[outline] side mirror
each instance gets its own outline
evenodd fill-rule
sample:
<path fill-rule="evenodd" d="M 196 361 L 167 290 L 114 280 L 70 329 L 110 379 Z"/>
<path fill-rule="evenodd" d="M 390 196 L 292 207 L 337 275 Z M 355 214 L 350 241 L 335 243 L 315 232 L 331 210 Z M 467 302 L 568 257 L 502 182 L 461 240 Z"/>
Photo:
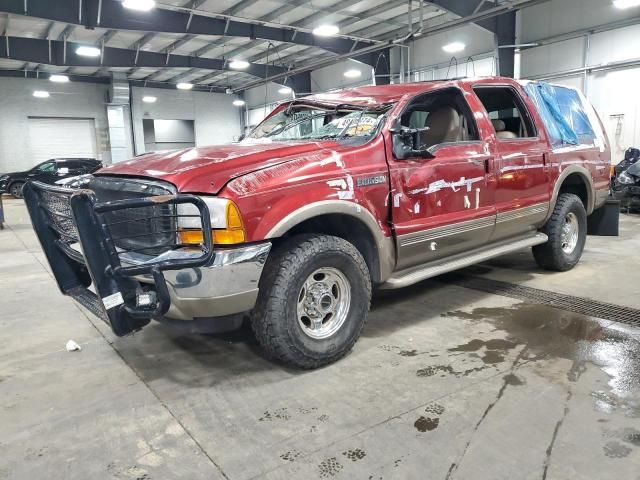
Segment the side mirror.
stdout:
<path fill-rule="evenodd" d="M 414 129 L 401 126 L 399 119 L 390 130 L 392 134 L 392 149 L 395 157 L 399 160 L 403 160 L 409 158 L 415 158 L 432 159 L 436 157 L 429 148 L 423 148 L 420 139 L 420 133 L 428 130 L 428 127 Z"/>

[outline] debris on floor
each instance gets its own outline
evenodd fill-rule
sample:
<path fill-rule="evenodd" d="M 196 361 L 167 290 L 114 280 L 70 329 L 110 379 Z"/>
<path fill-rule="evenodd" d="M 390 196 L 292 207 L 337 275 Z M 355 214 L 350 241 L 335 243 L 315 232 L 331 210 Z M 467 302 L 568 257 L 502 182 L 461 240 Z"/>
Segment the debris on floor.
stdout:
<path fill-rule="evenodd" d="M 69 340 L 66 344 L 66 350 L 70 352 L 75 351 L 81 351 L 82 349 L 80 345 L 73 340 Z"/>

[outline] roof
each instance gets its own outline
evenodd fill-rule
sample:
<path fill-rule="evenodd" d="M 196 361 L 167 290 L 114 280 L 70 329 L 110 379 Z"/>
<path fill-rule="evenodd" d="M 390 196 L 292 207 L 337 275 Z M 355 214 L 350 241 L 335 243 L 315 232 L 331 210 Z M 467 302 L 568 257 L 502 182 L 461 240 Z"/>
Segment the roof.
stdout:
<path fill-rule="evenodd" d="M 460 85 L 466 83 L 513 83 L 515 80 L 505 77 L 479 77 L 450 80 L 441 80 L 411 83 L 394 84 L 378 86 L 366 86 L 313 95 L 304 97 L 304 101 L 313 101 L 336 104 L 342 103 L 370 105 L 375 104 L 393 103 L 398 101 L 406 95 L 413 95 L 421 93 L 426 93 L 437 89 Z"/>

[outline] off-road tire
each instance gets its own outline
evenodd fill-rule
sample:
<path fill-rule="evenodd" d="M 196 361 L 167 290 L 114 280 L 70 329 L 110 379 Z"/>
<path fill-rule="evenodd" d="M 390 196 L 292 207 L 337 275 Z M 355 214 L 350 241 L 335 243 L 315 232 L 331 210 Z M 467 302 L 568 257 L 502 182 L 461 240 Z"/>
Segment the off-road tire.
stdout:
<path fill-rule="evenodd" d="M 587 231 L 587 216 L 585 208 L 581 200 L 576 194 L 562 193 L 558 197 L 553 213 L 541 231 L 550 238 L 546 243 L 532 247 L 533 255 L 538 265 L 544 269 L 561 272 L 570 270 L 578 263 L 582 255 L 586 241 Z M 562 244 L 562 230 L 567 217 L 572 212 L 577 218 L 579 230 L 577 243 L 573 251 L 569 254 L 563 251 Z"/>
<path fill-rule="evenodd" d="M 24 182 L 16 181 L 11 184 L 8 189 L 9 193 L 16 198 L 20 199 L 23 198 L 22 190 L 24 186 Z"/>
<path fill-rule="evenodd" d="M 314 369 L 334 362 L 349 352 L 359 337 L 364 326 L 370 305 L 372 287 L 369 271 L 363 257 L 353 245 L 341 238 L 325 235 L 298 235 L 284 241 L 272 251 L 266 264 L 259 285 L 260 289 L 257 303 L 251 314 L 251 326 L 257 340 L 269 357 L 302 369 Z M 305 333 L 299 323 L 297 309 L 298 297 L 305 280 L 319 268 L 336 268 L 348 279 L 351 294 L 350 305 L 346 319 L 337 331 L 328 338 L 320 339 L 312 338 Z"/>

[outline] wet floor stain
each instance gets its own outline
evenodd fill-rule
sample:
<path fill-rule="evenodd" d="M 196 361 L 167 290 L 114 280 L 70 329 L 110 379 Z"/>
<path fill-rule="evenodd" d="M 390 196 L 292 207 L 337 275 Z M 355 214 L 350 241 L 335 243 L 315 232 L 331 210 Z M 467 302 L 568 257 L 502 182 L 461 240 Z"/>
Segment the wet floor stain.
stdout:
<path fill-rule="evenodd" d="M 321 478 L 335 477 L 343 468 L 343 465 L 339 463 L 336 457 L 332 457 L 324 459 L 318 466 L 320 479 Z"/>
<path fill-rule="evenodd" d="M 258 420 L 262 422 L 276 420 L 289 420 L 291 417 L 286 407 L 280 408 L 271 412 L 267 409 L 263 414 L 263 416 Z"/>
<path fill-rule="evenodd" d="M 503 378 L 506 384 L 512 386 L 520 386 L 524 385 L 524 381 L 519 377 L 513 373 L 506 374 Z"/>
<path fill-rule="evenodd" d="M 607 443 L 603 448 L 605 455 L 610 458 L 614 458 L 618 459 L 627 457 L 632 451 L 632 449 L 616 441 L 612 441 Z"/>
<path fill-rule="evenodd" d="M 432 403 L 425 408 L 425 412 L 430 414 L 437 415 L 441 415 L 445 412 L 445 408 L 443 405 L 436 403 Z"/>
<path fill-rule="evenodd" d="M 477 367 L 459 371 L 454 369 L 451 365 L 433 365 L 422 368 L 416 371 L 416 375 L 419 377 L 432 377 L 439 374 L 439 377 L 445 377 L 449 374 L 458 377 L 466 377 L 472 373 L 484 370 L 487 367 Z"/>
<path fill-rule="evenodd" d="M 414 426 L 418 431 L 423 433 L 434 430 L 439 426 L 440 419 L 438 417 L 434 418 L 421 416 L 414 422 Z"/>
<path fill-rule="evenodd" d="M 418 351 L 416 350 L 403 350 L 398 353 L 400 356 L 407 357 L 413 357 L 419 355 Z"/>
<path fill-rule="evenodd" d="M 289 462 L 294 462 L 301 454 L 300 452 L 293 450 L 292 451 L 288 451 L 283 454 L 279 455 L 281 459 Z"/>
<path fill-rule="evenodd" d="M 361 449 L 358 448 L 354 449 L 350 449 L 344 452 L 341 453 L 350 460 L 354 462 L 361 460 L 366 456 L 366 452 Z"/>
<path fill-rule="evenodd" d="M 567 373 L 567 379 L 572 382 L 576 382 L 584 372 L 587 364 L 592 364 L 603 370 L 610 378 L 609 384 L 613 401 L 599 403 L 617 405 L 623 398 L 630 410 L 638 410 L 638 405 L 634 402 L 629 402 L 629 393 L 637 398 L 640 391 L 640 341 L 625 333 L 612 328 L 606 328 L 607 322 L 602 321 L 576 313 L 564 311 L 547 306 L 528 303 L 521 303 L 508 307 L 477 308 L 470 311 L 453 311 L 442 315 L 472 321 L 480 320 L 490 322 L 497 332 L 502 332 L 505 338 L 484 341 L 477 339 L 449 350 L 453 353 L 458 352 L 475 353 L 492 350 L 497 352 L 511 349 L 515 345 L 524 344 L 534 360 L 560 358 L 572 361 L 572 367 Z M 490 362 L 499 359 L 500 354 L 493 354 L 484 360 Z"/>

